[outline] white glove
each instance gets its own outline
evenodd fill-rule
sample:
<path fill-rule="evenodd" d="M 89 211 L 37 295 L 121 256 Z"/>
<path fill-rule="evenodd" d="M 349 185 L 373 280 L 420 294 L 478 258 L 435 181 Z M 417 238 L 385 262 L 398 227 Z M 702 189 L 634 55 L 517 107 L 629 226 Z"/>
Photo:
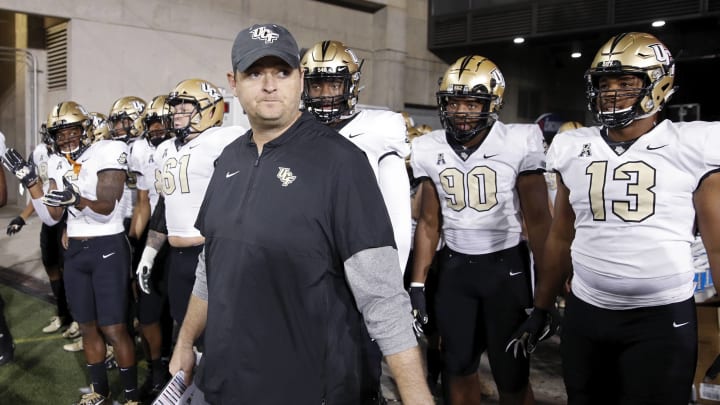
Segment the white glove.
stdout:
<path fill-rule="evenodd" d="M 146 246 L 144 250 L 137 268 L 136 272 L 138 283 L 142 291 L 146 294 L 150 294 L 150 279 L 155 258 L 158 252 L 154 247 Z"/>

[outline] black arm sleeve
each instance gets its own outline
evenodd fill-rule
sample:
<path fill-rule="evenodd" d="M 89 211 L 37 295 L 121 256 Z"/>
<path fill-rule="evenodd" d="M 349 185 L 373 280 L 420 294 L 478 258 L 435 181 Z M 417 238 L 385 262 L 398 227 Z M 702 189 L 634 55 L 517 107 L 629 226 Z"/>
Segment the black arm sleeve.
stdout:
<path fill-rule="evenodd" d="M 168 234 L 166 223 L 165 214 L 165 210 L 164 197 L 160 195 L 158 202 L 152 215 L 150 219 L 148 227 L 152 230 L 165 234 Z"/>

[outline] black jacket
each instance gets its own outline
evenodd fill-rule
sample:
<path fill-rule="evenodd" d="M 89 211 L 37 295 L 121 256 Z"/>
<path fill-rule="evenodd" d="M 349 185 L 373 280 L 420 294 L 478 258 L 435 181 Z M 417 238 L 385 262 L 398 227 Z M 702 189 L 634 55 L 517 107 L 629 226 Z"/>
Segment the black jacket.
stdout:
<path fill-rule="evenodd" d="M 214 404 L 359 404 L 363 362 L 361 358 L 361 318 L 343 273 L 343 262 L 358 252 L 371 248 L 394 245 L 392 229 L 376 180 L 364 154 L 350 142 L 304 113 L 286 133 L 265 145 L 260 157 L 249 133 L 228 145 L 219 158 L 198 217 L 197 226 L 206 238 L 205 252 L 208 283 L 208 315 L 205 336 L 206 347 L 197 380 L 208 401 Z"/>

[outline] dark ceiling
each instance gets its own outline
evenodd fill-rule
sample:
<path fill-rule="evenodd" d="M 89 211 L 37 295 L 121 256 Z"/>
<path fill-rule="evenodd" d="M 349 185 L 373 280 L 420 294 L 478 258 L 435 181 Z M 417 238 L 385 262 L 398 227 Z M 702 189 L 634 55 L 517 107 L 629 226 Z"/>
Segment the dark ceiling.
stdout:
<path fill-rule="evenodd" d="M 549 83 L 573 81 L 579 82 L 599 47 L 614 35 L 623 32 L 636 31 L 652 33 L 665 43 L 677 62 L 676 84 L 680 87 L 671 103 L 700 103 L 703 108 L 702 118 L 706 120 L 720 120 L 720 106 L 712 97 L 720 88 L 717 81 L 701 79 L 716 77 L 720 67 L 720 0 L 594 0 L 590 1 L 562 0 L 525 1 L 511 0 L 429 0 L 428 39 L 429 49 L 448 64 L 467 54 L 479 54 L 490 58 L 501 66 L 522 63 L 543 72 Z M 659 28 L 651 27 L 652 20 L 666 20 L 666 25 Z M 575 48 L 583 53 L 577 60 L 569 57 Z M 525 43 L 516 45 L 512 40 L 518 36 L 525 37 Z"/>
<path fill-rule="evenodd" d="M 429 0 L 428 39 L 429 49 L 449 64 L 469 50 L 482 49 L 487 53 L 505 50 L 509 47 L 522 48 L 546 48 L 551 51 L 562 51 L 568 54 L 572 46 L 579 46 L 584 50 L 597 50 L 607 39 L 620 32 L 637 31 L 654 33 L 667 45 L 677 59 L 719 57 L 720 47 L 720 0 L 667 0 L 659 1 L 641 0 L 543 1 L 515 2 L 507 0 L 501 5 L 478 6 L 474 4 L 498 3 L 491 1 L 477 1 Z M 447 10 L 447 2 L 467 5 L 463 11 L 438 15 L 435 3 L 442 2 Z M 659 19 L 666 21 L 666 26 L 653 29 L 650 24 Z M 513 44 L 512 38 L 523 36 L 527 41 L 520 46 Z"/>

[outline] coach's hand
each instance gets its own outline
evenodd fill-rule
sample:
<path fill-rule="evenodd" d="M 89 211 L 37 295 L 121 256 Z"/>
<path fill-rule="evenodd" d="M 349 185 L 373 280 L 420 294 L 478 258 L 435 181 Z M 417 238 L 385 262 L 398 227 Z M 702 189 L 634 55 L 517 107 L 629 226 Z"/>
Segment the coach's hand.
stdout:
<path fill-rule="evenodd" d="M 146 245 L 137 268 L 136 272 L 138 285 L 145 294 L 150 294 L 150 282 L 154 260 L 158 252 L 155 248 Z"/>
<path fill-rule="evenodd" d="M 417 285 L 420 283 L 413 283 L 408 291 L 410 297 L 412 308 L 412 312 L 414 319 L 413 324 L 413 328 L 417 338 L 423 337 L 423 326 L 428 325 L 429 317 L 426 308 L 426 301 L 424 289 L 424 285 Z"/>
<path fill-rule="evenodd" d="M 534 352 L 536 347 L 539 342 L 548 338 L 555 334 L 559 326 L 560 317 L 556 309 L 548 310 L 535 307 L 531 309 L 528 318 L 524 321 L 513 335 L 506 348 L 506 353 L 512 350 L 514 358 L 518 358 L 518 351 L 525 357 Z"/>
<path fill-rule="evenodd" d="M 12 172 L 21 183 L 28 189 L 37 183 L 38 177 L 34 165 L 24 159 L 22 155 L 13 148 L 9 148 L 2 158 L 2 162 L 8 171 Z"/>
<path fill-rule="evenodd" d="M 26 223 L 24 219 L 20 216 L 18 216 L 13 219 L 12 219 L 7 227 L 7 235 L 12 235 L 20 231 L 22 228 Z"/>

